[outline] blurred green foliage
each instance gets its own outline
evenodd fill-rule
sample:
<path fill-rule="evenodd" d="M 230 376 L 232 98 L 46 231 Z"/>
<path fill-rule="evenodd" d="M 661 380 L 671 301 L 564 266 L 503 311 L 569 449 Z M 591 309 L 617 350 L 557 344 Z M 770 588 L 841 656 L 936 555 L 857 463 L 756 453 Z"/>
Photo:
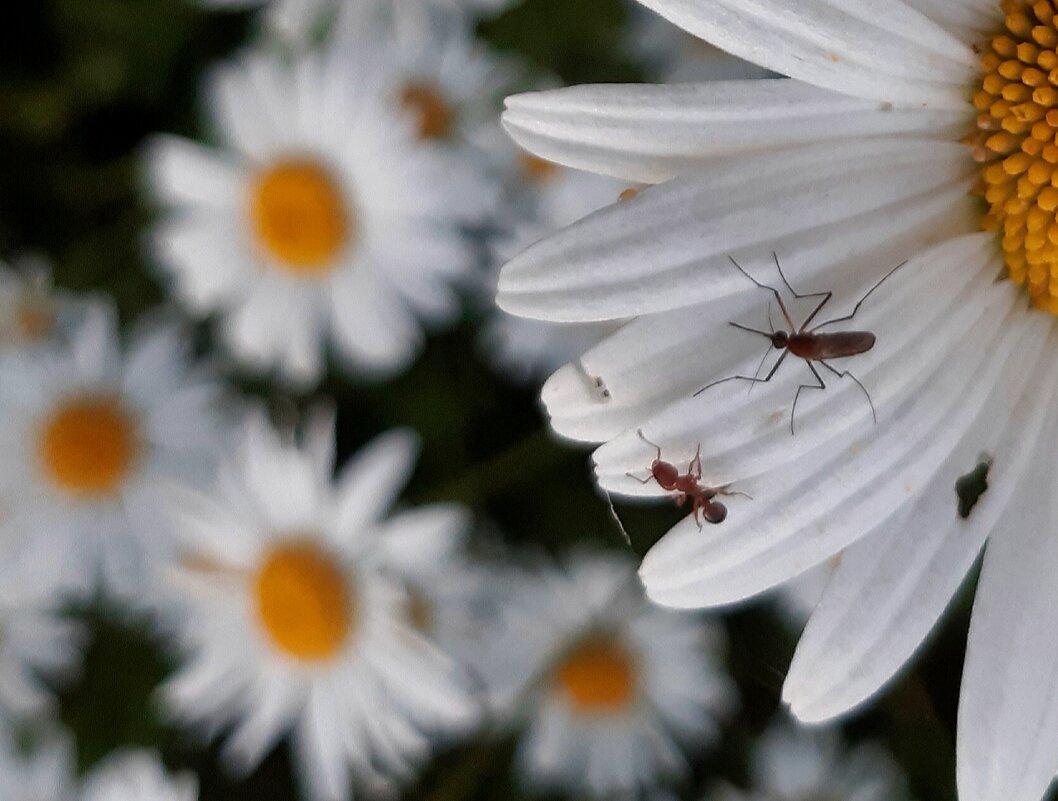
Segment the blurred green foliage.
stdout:
<path fill-rule="evenodd" d="M 0 21 L 0 256 L 38 249 L 54 259 L 58 284 L 80 290 L 102 290 L 114 296 L 125 320 L 131 320 L 164 298 L 142 246 L 152 213 L 141 192 L 141 147 L 151 133 L 163 131 L 193 136 L 201 134 L 198 88 L 204 70 L 239 47 L 254 30 L 250 14 L 210 14 L 182 0 L 42 0 L 5 4 Z M 535 388 L 511 385 L 495 375 L 477 352 L 475 315 L 469 313 L 454 330 L 434 337 L 413 369 L 383 387 L 352 383 L 335 374 L 319 391 L 339 408 L 339 453 L 344 456 L 386 427 L 410 425 L 424 436 L 424 453 L 404 497 L 409 504 L 458 499 L 477 510 L 481 530 L 517 544 L 556 552 L 575 544 L 624 547 L 591 483 L 586 451 L 554 441 L 542 419 Z M 123 743 L 158 745 L 172 767 L 193 767 L 202 776 L 202 801 L 286 801 L 295 797 L 286 757 L 280 748 L 246 781 L 232 783 L 218 768 L 217 752 L 164 725 L 154 713 L 152 690 L 171 665 L 162 651 L 124 616 L 85 612 L 94 632 L 82 681 L 63 696 L 62 718 L 77 734 L 82 767 Z M 966 593 L 922 659 L 874 708 L 851 724 L 854 736 L 882 736 L 907 769 L 919 800 L 954 801 L 953 732 L 970 597 Z M 481 24 L 479 33 L 500 50 L 524 57 L 539 76 L 552 75 L 567 82 L 638 80 L 644 76 L 621 39 L 627 11 L 621 0 L 528 0 L 501 17 Z M 743 693 L 743 712 L 716 753 L 695 759 L 697 781 L 719 772 L 739 780 L 744 775 L 748 748 L 778 709 L 781 683 L 796 641 L 764 606 L 736 611 L 726 619 L 732 642 L 731 668 Z M 511 740 L 471 742 L 442 755 L 406 797 L 446 801 L 520 799 L 510 768 Z M 621 509 L 640 554 L 676 519 L 675 509 Z M 231 376 L 236 387 L 263 396 L 279 409 L 304 407 L 312 398 L 278 396 L 266 386 Z M 490 553 L 490 538 L 482 536 L 479 548 Z"/>

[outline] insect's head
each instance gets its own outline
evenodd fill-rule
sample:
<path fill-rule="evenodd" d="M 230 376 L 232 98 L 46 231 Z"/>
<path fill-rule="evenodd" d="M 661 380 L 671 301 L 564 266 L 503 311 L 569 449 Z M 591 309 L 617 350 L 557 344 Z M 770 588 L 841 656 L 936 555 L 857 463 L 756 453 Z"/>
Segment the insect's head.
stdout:
<path fill-rule="evenodd" d="M 789 340 L 788 332 L 780 330 L 775 332 L 770 335 L 770 339 L 773 347 L 776 349 L 783 349 L 787 348 Z"/>

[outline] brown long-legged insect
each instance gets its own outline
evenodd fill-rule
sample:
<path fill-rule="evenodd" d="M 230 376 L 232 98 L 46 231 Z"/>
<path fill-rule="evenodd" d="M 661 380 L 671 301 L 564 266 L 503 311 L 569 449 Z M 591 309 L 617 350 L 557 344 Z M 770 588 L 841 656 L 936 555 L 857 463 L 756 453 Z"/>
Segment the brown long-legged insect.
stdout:
<path fill-rule="evenodd" d="M 867 331 L 848 331 L 836 333 L 820 333 L 819 329 L 837 323 L 852 320 L 868 297 L 907 262 L 900 263 L 886 274 L 859 299 L 851 313 L 830 319 L 809 328 L 812 322 L 834 296 L 832 291 L 802 294 L 793 289 L 782 270 L 777 255 L 773 252 L 773 257 L 780 276 L 785 286 L 795 298 L 821 298 L 799 327 L 795 324 L 778 290 L 760 282 L 747 272 L 734 258 L 729 256 L 731 263 L 755 285 L 772 293 L 776 300 L 789 329 L 766 332 L 734 322 L 730 323 L 733 327 L 763 336 L 769 340 L 772 348 L 784 351 L 763 379 L 758 375 L 770 350 L 766 351 L 755 376 L 736 375 L 713 382 L 695 392 L 695 396 L 714 386 L 733 380 L 741 380 L 755 383 L 769 383 L 790 353 L 806 362 L 817 383 L 800 385 L 796 392 L 790 418 L 791 435 L 795 432 L 794 424 L 796 407 L 802 391 L 809 389 L 825 390 L 826 385 L 815 366 L 816 362 L 839 378 L 850 377 L 863 392 L 869 403 L 874 421 L 878 420 L 870 394 L 860 380 L 848 370 L 839 371 L 826 360 L 855 356 L 871 350 L 877 341 L 875 335 Z"/>
<path fill-rule="evenodd" d="M 692 507 L 692 513 L 700 530 L 703 526 L 703 520 L 712 524 L 722 523 L 726 518 L 728 511 L 725 504 L 715 499 L 719 496 L 739 495 L 750 498 L 746 493 L 729 491 L 727 486 L 719 487 L 706 487 L 701 484 L 702 472 L 700 452 L 701 448 L 700 444 L 685 473 L 681 473 L 675 465 L 663 460 L 660 446 L 647 439 L 640 428 L 636 433 L 644 442 L 655 449 L 656 455 L 650 467 L 650 476 L 643 478 L 627 472 L 628 477 L 634 478 L 644 484 L 654 481 L 663 489 L 676 493 L 674 497 L 678 507 L 690 500 Z"/>

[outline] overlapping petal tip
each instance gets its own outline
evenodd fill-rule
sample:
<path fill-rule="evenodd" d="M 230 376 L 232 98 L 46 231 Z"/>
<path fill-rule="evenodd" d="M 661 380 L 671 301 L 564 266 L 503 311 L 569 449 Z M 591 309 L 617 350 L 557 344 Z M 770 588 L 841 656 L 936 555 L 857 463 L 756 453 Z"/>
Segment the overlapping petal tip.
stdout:
<path fill-rule="evenodd" d="M 797 252 L 846 226 L 860 225 L 872 214 L 895 214 L 904 203 L 949 192 L 965 196 L 974 164 L 957 143 L 889 138 L 852 140 L 800 148 L 794 151 L 733 158 L 639 193 L 635 198 L 604 209 L 528 249 L 504 267 L 498 283 L 497 304 L 510 313 L 558 322 L 587 322 L 621 319 L 688 306 L 731 295 L 745 288 L 745 278 L 731 268 L 729 256 Z M 949 214 L 963 214 L 968 207 L 949 198 Z M 818 263 L 818 269 L 833 268 L 846 254 L 834 253 L 834 261 Z M 964 231 L 972 230 L 973 215 L 961 218 Z"/>
<path fill-rule="evenodd" d="M 580 86 L 508 97 L 502 123 L 516 143 L 539 156 L 565 165 L 640 183 L 658 183 L 703 165 L 709 159 L 861 137 L 916 136 L 954 139 L 971 128 L 973 109 L 898 109 L 883 103 L 850 97 L 795 80 L 732 80 L 697 84 Z"/>
<path fill-rule="evenodd" d="M 1015 307 L 1015 287 L 992 284 L 997 265 L 985 234 L 959 239 L 923 255 L 899 292 L 864 308 L 863 327 L 878 334 L 876 350 L 848 364 L 869 391 L 878 414 L 877 425 L 856 385 L 833 378 L 827 391 L 809 393 L 797 408 L 797 435 L 789 434 L 789 406 L 799 379 L 790 380 L 783 400 L 777 382 L 761 387 L 748 402 L 744 389 L 701 405 L 701 398 L 683 402 L 644 424 L 645 434 L 674 456 L 691 457 L 697 442 L 702 445 L 703 480 L 750 493 L 754 500 L 733 499 L 728 520 L 702 534 L 690 518 L 680 524 L 646 555 L 641 574 L 652 598 L 674 606 L 705 606 L 734 602 L 760 592 L 831 557 L 864 536 L 887 525 L 919 491 L 928 486 L 968 434 L 1007 410 L 1005 391 L 996 388 L 1028 368 L 1040 333 L 1023 324 L 1024 310 Z M 603 447 L 596 454 L 600 483 L 611 491 L 636 493 L 639 483 L 623 474 L 643 467 L 643 445 L 632 431 Z M 952 299 L 938 300 L 924 286 L 956 286 L 968 263 L 978 263 L 977 275 Z M 931 283 L 915 286 L 914 275 Z"/>
<path fill-rule="evenodd" d="M 339 479 L 336 526 L 342 536 L 355 533 L 356 529 L 379 520 L 409 480 L 421 446 L 419 436 L 409 429 L 394 429 L 379 436 L 363 447 L 342 470 Z"/>
<path fill-rule="evenodd" d="M 240 192 L 245 180 L 243 172 L 227 155 L 175 136 L 159 135 L 150 142 L 146 155 L 146 161 L 151 191 L 164 202 L 179 206 L 206 206 L 211 208 L 235 206 L 240 200 Z"/>
<path fill-rule="evenodd" d="M 729 323 L 736 320 L 766 328 L 764 304 L 770 298 L 743 276 L 742 292 L 663 314 L 645 316 L 630 323 L 584 355 L 578 362 L 562 368 L 546 382 L 541 396 L 556 432 L 573 440 L 597 442 L 609 440 L 636 423 L 654 415 L 675 398 L 686 397 L 754 353 L 758 359 L 763 352 L 762 343 L 743 333 L 736 335 Z M 802 291 L 830 289 L 840 292 L 843 286 L 854 287 L 867 276 L 881 275 L 912 254 L 971 229 L 975 206 L 961 183 L 946 191 L 914 198 L 884 213 L 870 213 L 850 223 L 839 223 L 822 231 L 793 236 L 776 244 L 776 253 L 792 283 Z M 769 283 L 780 283 L 770 252 L 738 255 L 747 270 Z M 726 269 L 737 273 L 729 261 Z"/>
<path fill-rule="evenodd" d="M 1058 769 L 1058 632 L 1054 611 L 1058 603 L 1058 585 L 1053 579 L 1058 566 L 1058 539 L 1053 535 L 1058 521 L 1058 497 L 1054 492 L 1053 444 L 1058 427 L 1052 410 L 1033 468 L 1023 482 L 1013 504 L 1019 513 L 1003 516 L 987 547 L 973 611 L 960 699 L 957 746 L 958 795 L 962 801 L 1037 801 L 1044 796 Z"/>
<path fill-rule="evenodd" d="M 902 0 L 885 2 L 883 13 L 875 0 L 809 0 L 794 5 L 780 0 L 640 0 L 645 5 L 691 33 L 735 55 L 776 72 L 848 95 L 915 108 L 927 107 L 957 109 L 966 107 L 966 90 L 975 77 L 976 60 L 972 49 L 956 36 Z"/>
<path fill-rule="evenodd" d="M 879 691 L 910 659 L 942 615 L 993 528 L 1009 513 L 1012 497 L 1035 460 L 1040 461 L 1037 444 L 1055 401 L 1056 374 L 1046 366 L 1058 338 L 1045 330 L 1052 325 L 1042 314 L 1022 323 L 1035 331 L 1038 339 L 1028 344 L 1036 362 L 997 389 L 1008 392 L 1009 412 L 1001 422 L 963 439 L 916 501 L 890 525 L 847 549 L 802 637 L 784 687 L 784 698 L 795 715 L 805 722 L 825 721 L 855 708 Z M 958 478 L 983 461 L 989 464 L 988 488 L 965 519 L 960 515 L 954 490 Z"/>

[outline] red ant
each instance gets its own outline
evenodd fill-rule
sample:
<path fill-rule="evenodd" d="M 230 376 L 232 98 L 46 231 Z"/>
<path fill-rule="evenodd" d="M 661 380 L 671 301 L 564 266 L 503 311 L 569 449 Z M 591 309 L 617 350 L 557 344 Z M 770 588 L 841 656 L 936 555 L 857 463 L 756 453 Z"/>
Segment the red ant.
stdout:
<path fill-rule="evenodd" d="M 770 340 L 772 348 L 784 351 L 764 379 L 758 377 L 770 350 L 766 352 L 754 377 L 738 375 L 712 382 L 694 393 L 695 396 L 716 385 L 733 380 L 742 380 L 754 383 L 769 383 L 790 352 L 805 361 L 818 384 L 803 384 L 798 387 L 791 412 L 790 425 L 793 435 L 796 406 L 802 391 L 806 389 L 826 390 L 826 385 L 813 362 L 817 362 L 839 378 L 850 377 L 866 395 L 876 424 L 877 417 L 871 396 L 860 380 L 847 370 L 840 372 L 825 360 L 849 357 L 870 351 L 876 343 L 875 334 L 865 331 L 849 331 L 837 333 L 818 333 L 820 328 L 853 319 L 866 299 L 894 273 L 908 262 L 898 264 L 869 289 L 858 301 L 850 314 L 834 318 L 808 329 L 812 321 L 833 297 L 833 291 L 801 294 L 794 290 L 783 273 L 777 255 L 773 252 L 773 257 L 783 283 L 795 298 L 822 298 L 799 328 L 795 325 L 777 289 L 759 282 L 729 255 L 730 262 L 757 286 L 773 293 L 790 330 L 764 332 L 735 322 L 728 323 L 733 327 L 763 336 Z"/>
<path fill-rule="evenodd" d="M 675 501 L 679 508 L 690 498 L 692 506 L 692 513 L 700 530 L 703 526 L 702 519 L 712 524 L 722 523 L 726 519 L 728 510 L 724 504 L 714 499 L 719 495 L 739 495 L 750 498 L 746 493 L 727 491 L 727 486 L 717 488 L 705 487 L 701 485 L 702 469 L 699 445 L 686 473 L 681 474 L 675 465 L 663 460 L 661 447 L 647 439 L 640 428 L 636 433 L 647 444 L 656 449 L 656 455 L 650 467 L 651 475 L 643 480 L 629 471 L 626 475 L 644 484 L 654 481 L 664 490 L 676 492 Z"/>

